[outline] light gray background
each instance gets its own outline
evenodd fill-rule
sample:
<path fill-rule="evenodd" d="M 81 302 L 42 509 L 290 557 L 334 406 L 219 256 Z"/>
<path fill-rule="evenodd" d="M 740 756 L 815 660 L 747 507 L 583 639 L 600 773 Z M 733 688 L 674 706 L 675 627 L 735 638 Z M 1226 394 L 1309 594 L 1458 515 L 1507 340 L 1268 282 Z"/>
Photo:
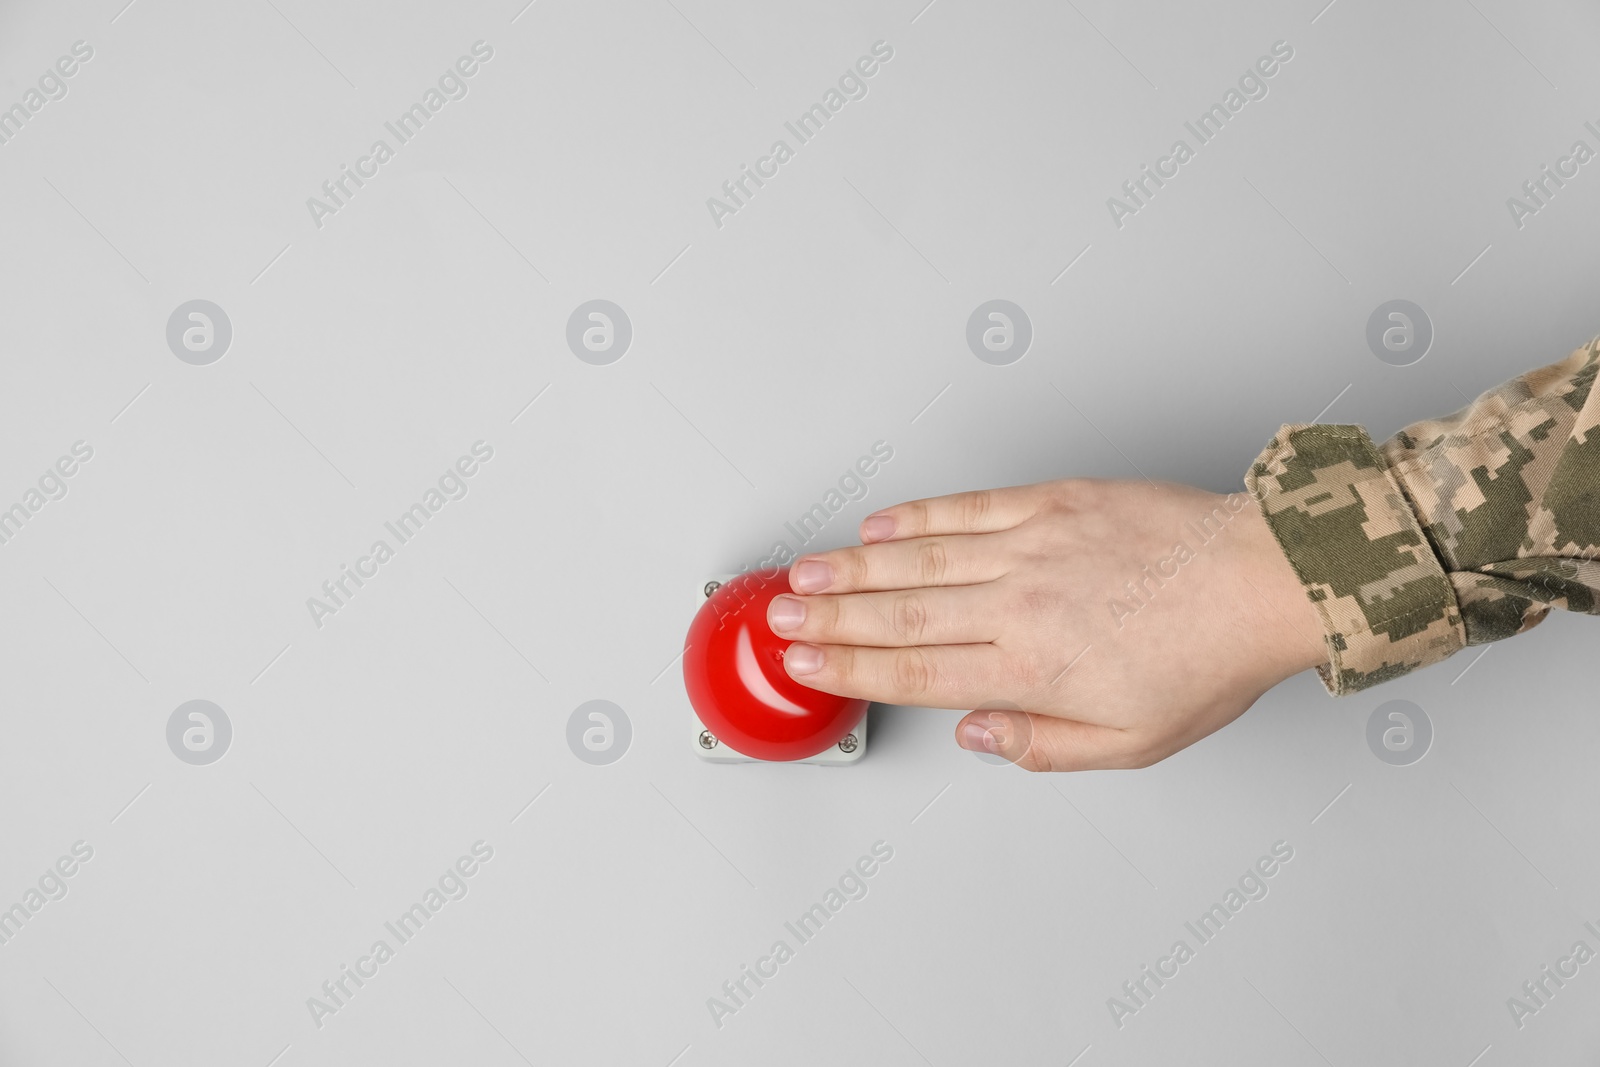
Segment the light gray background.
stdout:
<path fill-rule="evenodd" d="M 1149 771 L 1043 777 L 985 764 L 951 743 L 956 712 L 876 708 L 869 756 L 852 768 L 703 766 L 675 662 L 700 579 L 757 558 L 878 439 L 896 454 L 817 543 L 844 544 L 871 508 L 914 496 L 1070 475 L 1167 478 L 1228 490 L 1281 421 L 1357 421 L 1381 436 L 1569 351 L 1596 331 L 1600 162 L 1589 165 L 1519 230 L 1505 202 L 1600 119 L 1599 12 L 1580 1 L 983 4 L 962 0 L 746 5 L 706 0 L 436 4 L 99 0 L 0 7 L 0 104 L 10 106 L 78 39 L 95 55 L 0 153 L 0 500 L 11 505 L 80 438 L 95 456 L 0 552 L 1 907 L 81 839 L 95 856 L 0 952 L 0 1063 L 13 1064 L 629 1063 L 634 1064 L 1554 1064 L 1591 1062 L 1600 1045 L 1600 964 L 1591 964 L 1519 1031 L 1505 1002 L 1600 919 L 1591 620 L 1556 617 L 1528 636 L 1334 703 L 1308 674 L 1281 686 L 1234 726 Z M 1271 887 L 1119 1031 L 1105 1003 L 1280 838 L 1296 850 Z M 335 617 L 314 628 L 304 603 L 479 438 L 495 459 Z M 319 1030 L 305 1004 L 479 838 L 496 850 L 469 888 Z M 1218 138 L 1119 230 L 1104 203 L 1280 39 L 1296 54 Z M 704 203 L 881 38 L 895 57 L 738 215 L 715 228 Z M 339 214 L 314 227 L 305 203 L 480 38 L 495 57 Z M 705 1004 L 881 838 L 895 858 L 721 1030 Z M 1421 304 L 1437 332 L 1426 359 L 1397 369 L 1366 349 L 1367 315 L 1396 297 Z M 1367 716 L 1395 697 L 1425 708 L 1436 737 L 1421 763 L 1390 767 L 1366 748 Z M 1036 337 L 1020 363 L 987 366 L 964 343 L 967 315 L 996 297 L 1024 307 Z M 592 367 L 565 348 L 568 314 L 596 297 L 626 308 L 635 338 L 619 363 Z M 166 318 L 192 298 L 224 307 L 235 337 L 220 363 L 190 367 L 166 348 Z M 224 707 L 235 736 L 220 762 L 191 767 L 166 747 L 167 717 L 192 698 Z M 634 737 L 620 762 L 590 767 L 566 747 L 567 716 L 595 698 L 626 709 Z"/>

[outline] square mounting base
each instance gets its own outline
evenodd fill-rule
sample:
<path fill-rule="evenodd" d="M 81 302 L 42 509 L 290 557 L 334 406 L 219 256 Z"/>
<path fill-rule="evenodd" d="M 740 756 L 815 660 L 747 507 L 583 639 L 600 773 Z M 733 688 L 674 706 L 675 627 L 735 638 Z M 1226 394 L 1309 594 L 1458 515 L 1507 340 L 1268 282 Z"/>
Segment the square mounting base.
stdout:
<path fill-rule="evenodd" d="M 850 734 L 838 744 L 819 754 L 801 760 L 781 762 L 835 766 L 853 764 L 862 758 L 866 752 L 869 710 Z M 705 761 L 715 763 L 771 763 L 738 753 L 716 739 L 695 714 L 691 713 L 692 730 L 690 740 L 695 754 Z M 696 609 L 722 584 L 738 576 L 727 574 L 703 581 L 695 594 Z"/>

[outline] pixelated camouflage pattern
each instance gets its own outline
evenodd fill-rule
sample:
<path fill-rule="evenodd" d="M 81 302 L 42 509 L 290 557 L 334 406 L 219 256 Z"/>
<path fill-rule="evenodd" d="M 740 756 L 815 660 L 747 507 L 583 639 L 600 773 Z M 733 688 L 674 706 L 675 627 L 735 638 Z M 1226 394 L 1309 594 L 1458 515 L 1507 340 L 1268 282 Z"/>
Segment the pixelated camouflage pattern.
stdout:
<path fill-rule="evenodd" d="M 1562 360 L 1501 385 L 1449 417 L 1415 423 L 1377 447 L 1361 426 L 1287 425 L 1280 430 L 1246 475 L 1247 486 L 1322 617 L 1330 662 L 1318 671 L 1332 694 L 1351 693 L 1446 658 L 1466 645 L 1487 643 L 1528 630 L 1556 608 L 1600 614 L 1600 432 L 1600 399 L 1593 391 L 1600 358 L 1599 337 Z"/>

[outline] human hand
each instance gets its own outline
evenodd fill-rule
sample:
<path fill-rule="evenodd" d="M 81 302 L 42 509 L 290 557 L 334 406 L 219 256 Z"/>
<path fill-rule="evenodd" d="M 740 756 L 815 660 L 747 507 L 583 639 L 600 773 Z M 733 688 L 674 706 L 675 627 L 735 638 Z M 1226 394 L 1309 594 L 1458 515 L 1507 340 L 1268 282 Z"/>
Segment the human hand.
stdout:
<path fill-rule="evenodd" d="M 1147 767 L 1229 724 L 1277 682 L 1327 660 L 1320 619 L 1253 500 L 1241 492 L 1226 497 L 1177 484 L 1071 479 L 907 502 L 868 516 L 859 527 L 863 546 L 801 556 L 789 571 L 794 595 L 774 598 L 767 618 L 775 633 L 794 641 L 784 657 L 791 678 L 826 692 L 901 705 L 980 709 L 960 720 L 956 742 L 966 749 L 996 753 L 1031 771 Z M 1007 713 L 983 711 L 984 705 L 1025 709 Z"/>

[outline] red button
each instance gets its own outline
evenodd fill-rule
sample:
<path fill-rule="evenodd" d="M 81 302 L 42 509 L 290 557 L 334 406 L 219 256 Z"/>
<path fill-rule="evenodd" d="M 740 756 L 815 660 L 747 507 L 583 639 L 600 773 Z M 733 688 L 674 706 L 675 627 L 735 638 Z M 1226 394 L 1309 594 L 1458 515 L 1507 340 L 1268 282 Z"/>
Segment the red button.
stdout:
<path fill-rule="evenodd" d="M 791 642 L 776 636 L 767 625 L 767 608 L 774 596 L 791 592 L 786 569 L 767 579 L 754 571 L 722 584 L 701 606 L 687 634 L 683 664 L 685 683 L 693 709 L 713 736 L 742 755 L 768 761 L 794 761 L 816 755 L 836 745 L 857 726 L 868 707 L 867 701 L 824 693 L 793 680 L 784 669 L 783 656 Z"/>

